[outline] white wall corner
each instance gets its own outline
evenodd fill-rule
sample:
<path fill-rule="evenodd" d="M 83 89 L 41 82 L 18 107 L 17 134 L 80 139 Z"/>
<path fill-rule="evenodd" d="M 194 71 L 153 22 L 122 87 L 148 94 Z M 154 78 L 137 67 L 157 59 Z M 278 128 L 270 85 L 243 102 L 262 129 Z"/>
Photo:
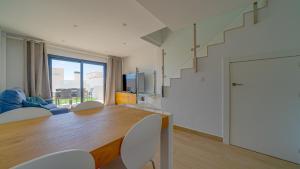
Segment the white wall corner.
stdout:
<path fill-rule="evenodd" d="M 6 87 L 6 33 L 1 31 L 0 29 L 0 91 L 5 89 Z"/>

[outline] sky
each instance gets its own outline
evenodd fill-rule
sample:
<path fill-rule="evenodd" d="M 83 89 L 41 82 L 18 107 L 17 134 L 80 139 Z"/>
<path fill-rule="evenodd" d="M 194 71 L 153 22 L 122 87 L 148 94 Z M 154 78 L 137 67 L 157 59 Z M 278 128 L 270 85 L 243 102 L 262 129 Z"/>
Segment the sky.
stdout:
<path fill-rule="evenodd" d="M 64 68 L 64 79 L 67 80 L 74 80 L 74 72 L 76 71 L 80 72 L 80 63 L 67 61 L 55 60 L 53 58 L 52 63 L 52 68 Z M 83 65 L 83 69 L 84 73 L 94 72 L 98 71 L 103 72 L 104 67 L 102 65 L 98 65 L 88 64 L 84 63 Z"/>

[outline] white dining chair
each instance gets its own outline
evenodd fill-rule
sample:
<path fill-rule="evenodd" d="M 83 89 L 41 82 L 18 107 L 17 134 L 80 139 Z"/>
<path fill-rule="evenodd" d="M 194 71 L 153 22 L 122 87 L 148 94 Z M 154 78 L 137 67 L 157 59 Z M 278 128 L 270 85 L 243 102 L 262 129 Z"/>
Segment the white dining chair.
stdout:
<path fill-rule="evenodd" d="M 104 167 L 104 169 L 120 169 L 124 168 L 129 169 L 140 169 L 144 168 L 147 163 L 151 162 L 154 169 L 155 169 L 155 163 L 153 160 L 155 154 L 160 142 L 161 128 L 162 122 L 161 115 L 155 114 L 146 117 L 140 121 L 134 126 L 129 130 L 125 136 L 121 145 L 121 159 L 116 160 Z"/>
<path fill-rule="evenodd" d="M 5 112 L 1 114 L 0 115 L 0 124 L 2 124 L 17 121 L 25 120 L 30 119 L 47 116 L 51 116 L 52 114 L 50 111 L 43 108 L 29 107 L 25 108 L 20 108 Z"/>
<path fill-rule="evenodd" d="M 87 102 L 83 102 L 79 104 L 74 107 L 71 108 L 72 113 L 73 112 L 77 112 L 85 110 L 100 108 L 104 106 L 102 103 L 95 101 L 85 101 Z"/>
<path fill-rule="evenodd" d="M 68 151 L 63 151 L 45 155 L 32 160 L 26 162 L 11 168 L 12 169 L 95 169 L 95 163 L 93 158 L 90 153 L 80 150 L 66 150 Z"/>

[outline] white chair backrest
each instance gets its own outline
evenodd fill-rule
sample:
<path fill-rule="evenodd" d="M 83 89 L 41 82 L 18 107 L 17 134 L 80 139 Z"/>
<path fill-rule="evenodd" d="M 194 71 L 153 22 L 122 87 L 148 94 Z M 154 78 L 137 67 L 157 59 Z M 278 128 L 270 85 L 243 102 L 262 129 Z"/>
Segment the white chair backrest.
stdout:
<path fill-rule="evenodd" d="M 104 106 L 102 103 L 95 101 L 86 101 L 88 102 L 84 102 L 77 105 L 70 110 L 73 112 L 77 112 L 85 110 L 93 109 L 98 108 L 100 108 Z"/>
<path fill-rule="evenodd" d="M 52 114 L 51 112 L 47 110 L 42 108 L 29 107 L 27 108 L 20 108 L 13 110 L 5 112 L 1 114 L 0 115 L 0 124 L 2 124 L 10 122 L 19 121 L 23 120 L 36 118 L 46 116 L 51 116 Z"/>
<path fill-rule="evenodd" d="M 68 150 L 66 151 L 58 152 L 42 156 L 38 158 L 28 161 L 24 163 L 11 168 L 12 169 L 95 169 L 95 163 L 93 158 L 90 154 L 90 153 L 80 150 Z"/>
<path fill-rule="evenodd" d="M 155 114 L 146 117 L 140 121 L 133 127 L 130 129 L 123 140 L 121 147 L 121 157 L 124 164 L 128 169 L 140 169 L 144 167 L 149 161 L 153 160 L 155 153 L 160 142 L 160 138 L 162 121 L 161 115 Z"/>

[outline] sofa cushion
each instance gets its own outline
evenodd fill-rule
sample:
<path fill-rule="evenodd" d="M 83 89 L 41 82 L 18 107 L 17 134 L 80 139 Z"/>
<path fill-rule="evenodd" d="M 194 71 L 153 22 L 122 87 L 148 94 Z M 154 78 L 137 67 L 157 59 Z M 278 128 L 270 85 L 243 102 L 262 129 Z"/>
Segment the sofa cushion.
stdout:
<path fill-rule="evenodd" d="M 12 104 L 4 102 L 0 100 L 0 114 L 11 110 L 17 109 L 22 107 L 22 105 L 20 104 Z"/>
<path fill-rule="evenodd" d="M 57 115 L 65 113 L 68 113 L 69 111 L 69 109 L 65 108 L 53 108 L 55 109 L 51 109 L 50 111 L 53 115 Z"/>
<path fill-rule="evenodd" d="M 49 110 L 57 108 L 58 107 L 54 104 L 48 104 L 46 105 L 42 105 L 42 107 Z"/>

